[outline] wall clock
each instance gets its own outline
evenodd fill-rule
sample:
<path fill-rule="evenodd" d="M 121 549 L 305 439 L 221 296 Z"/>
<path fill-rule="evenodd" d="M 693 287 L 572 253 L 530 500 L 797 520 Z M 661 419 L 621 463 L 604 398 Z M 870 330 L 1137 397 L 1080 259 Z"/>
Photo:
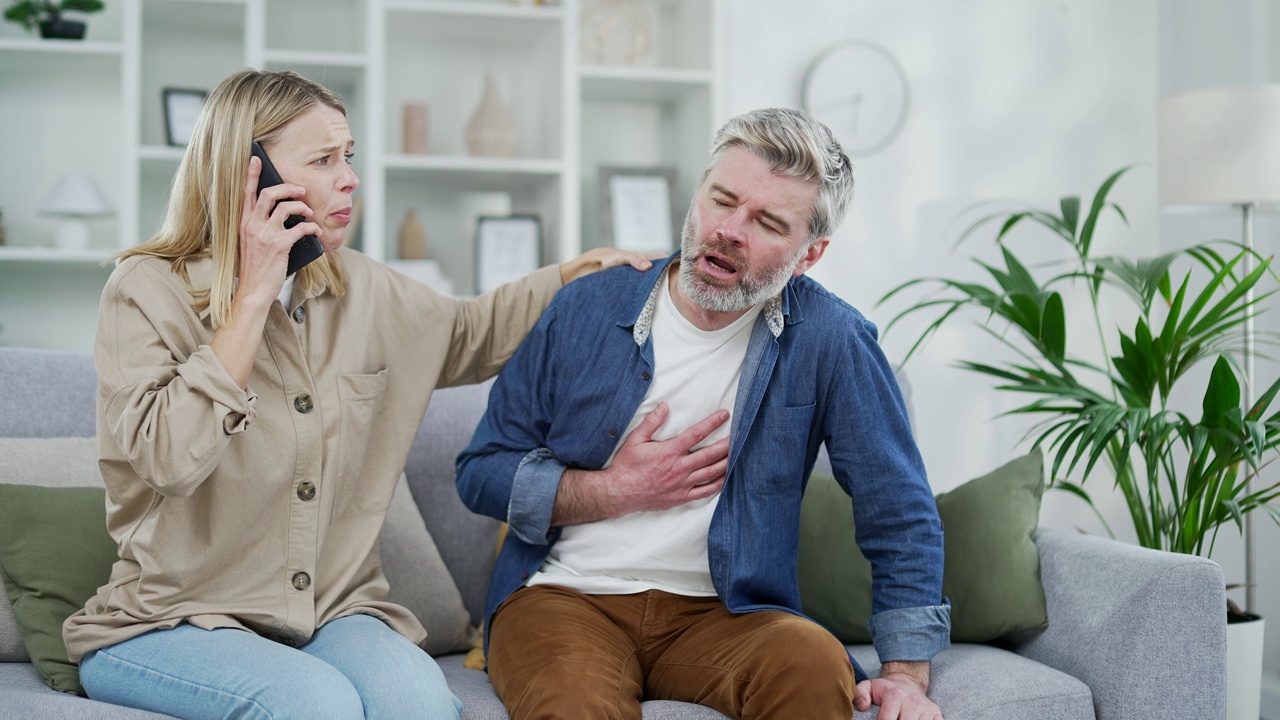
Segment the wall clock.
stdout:
<path fill-rule="evenodd" d="M 868 40 L 855 38 L 838 42 L 824 49 L 807 68 L 802 85 L 802 108 L 829 127 L 850 157 L 868 157 L 888 147 L 901 132 L 907 121 L 911 103 L 910 85 L 904 66 L 887 48 Z"/>

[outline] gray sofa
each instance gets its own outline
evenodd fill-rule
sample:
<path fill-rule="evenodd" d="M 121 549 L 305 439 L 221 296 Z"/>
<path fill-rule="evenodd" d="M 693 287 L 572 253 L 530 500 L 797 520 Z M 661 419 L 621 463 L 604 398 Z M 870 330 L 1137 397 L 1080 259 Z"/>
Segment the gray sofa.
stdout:
<path fill-rule="evenodd" d="M 1056 718 L 1115 720 L 1142 718 L 1219 718 L 1225 715 L 1225 596 L 1221 568 L 1203 559 L 1150 551 L 1105 539 L 1045 530 L 1037 538 L 1049 620 L 1048 627 L 1007 648 L 960 643 L 934 659 L 931 695 L 949 720 Z M 466 443 L 484 407 L 487 389 L 482 386 L 438 391 L 431 404 L 405 469 L 414 504 L 426 525 L 474 623 L 480 621 L 484 592 L 494 557 L 496 521 L 471 514 L 459 503 L 453 483 L 454 456 Z M 83 437 L 94 434 L 94 372 L 89 355 L 0 347 L 0 438 Z M 47 689 L 30 662 L 0 662 L 0 718 L 152 718 L 161 716 L 102 704 Z M 507 717 L 483 672 L 463 668 L 464 652 L 437 655 L 452 688 L 465 705 L 467 720 Z M 722 718 L 717 712 L 689 704 L 653 701 L 644 704 L 644 718 Z M 0 600 L 0 638 L 18 632 L 6 600 Z M 879 664 L 871 647 L 855 645 L 851 651 L 873 675 Z M 14 457 L 0 457 L 0 482 L 12 482 Z M 857 717 L 875 718 L 875 711 Z"/>

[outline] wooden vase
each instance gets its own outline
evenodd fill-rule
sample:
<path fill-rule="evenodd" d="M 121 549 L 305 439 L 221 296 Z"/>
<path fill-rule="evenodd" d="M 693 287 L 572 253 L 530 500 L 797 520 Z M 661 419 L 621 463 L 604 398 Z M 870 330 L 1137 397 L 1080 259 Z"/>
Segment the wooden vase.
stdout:
<path fill-rule="evenodd" d="M 469 153 L 476 156 L 511 157 L 516 154 L 517 144 L 517 129 L 513 115 L 501 99 L 498 93 L 495 80 L 491 72 L 486 72 L 483 96 L 479 105 L 468 123 L 466 134 L 466 142 Z"/>
<path fill-rule="evenodd" d="M 427 238 L 425 229 L 413 210 L 408 210 L 399 230 L 399 258 L 406 260 L 419 260 L 427 258 Z"/>
<path fill-rule="evenodd" d="M 425 103 L 415 102 L 406 102 L 403 107 L 403 153 L 408 154 L 427 154 L 429 150 L 429 137 L 427 107 Z"/>

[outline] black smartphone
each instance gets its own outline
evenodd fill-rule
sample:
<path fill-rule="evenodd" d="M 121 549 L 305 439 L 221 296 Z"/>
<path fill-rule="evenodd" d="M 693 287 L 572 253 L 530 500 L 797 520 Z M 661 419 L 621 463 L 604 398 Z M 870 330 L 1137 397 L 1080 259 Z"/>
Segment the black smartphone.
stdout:
<path fill-rule="evenodd" d="M 323 249 L 315 235 L 306 235 L 296 242 L 290 250 L 286 274 L 290 276 L 309 263 L 319 258 L 323 253 Z M 284 183 L 259 142 L 255 141 L 251 145 L 251 154 L 260 159 L 261 167 L 258 189 L 259 194 L 266 188 Z M 303 216 L 294 214 L 288 217 L 284 223 L 284 228 L 291 228 L 304 220 Z"/>

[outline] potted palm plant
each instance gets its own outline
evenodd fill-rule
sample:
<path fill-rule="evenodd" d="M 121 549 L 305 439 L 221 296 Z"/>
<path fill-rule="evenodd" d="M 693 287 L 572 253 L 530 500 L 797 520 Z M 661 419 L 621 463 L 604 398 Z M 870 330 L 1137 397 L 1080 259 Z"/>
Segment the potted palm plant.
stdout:
<path fill-rule="evenodd" d="M 886 335 L 901 319 L 923 313 L 932 318 L 907 353 L 908 360 L 936 330 L 974 311 L 979 325 L 1008 356 L 958 362 L 961 368 L 995 379 L 997 389 L 1020 397 L 1008 414 L 1034 419 L 1026 437 L 1052 457 L 1050 485 L 1083 498 L 1111 532 L 1087 490 L 1101 473 L 1123 494 L 1139 543 L 1148 548 L 1208 556 L 1223 525 L 1242 526 L 1246 514 L 1262 510 L 1280 523 L 1280 510 L 1270 503 L 1280 497 L 1280 482 L 1255 488 L 1261 469 L 1276 460 L 1280 439 L 1280 412 L 1270 410 L 1280 388 L 1280 379 L 1263 383 L 1253 402 L 1242 389 L 1244 330 L 1279 287 L 1270 262 L 1238 244 L 1221 241 L 1204 243 L 1153 258 L 1096 257 L 1091 251 L 1100 215 L 1112 210 L 1127 222 L 1123 210 L 1107 196 L 1131 166 L 1116 171 L 1102 183 L 1083 217 L 1079 196 L 1062 197 L 1056 212 L 1032 208 L 990 212 L 967 227 L 961 242 L 983 228 L 996 228 L 1001 264 L 979 263 L 988 279 L 976 282 L 944 277 L 917 278 L 897 286 L 880 300 L 882 304 L 904 293 L 923 292 L 886 325 Z M 1013 250 L 1011 230 L 1030 223 L 1067 246 L 1069 260 L 1030 268 Z M 1071 342 L 1067 332 L 1075 313 L 1086 313 L 1101 342 Z M 1230 606 L 1229 621 L 1259 620 Z M 1063 294 L 1074 290 L 1089 302 L 1067 304 Z M 1254 342 L 1274 339 L 1273 333 L 1251 338 Z M 1190 396 L 1198 408 L 1179 407 Z M 1211 363 L 1210 372 L 1192 370 Z"/>
<path fill-rule="evenodd" d="M 81 21 L 64 19 L 63 12 L 70 11 L 87 13 L 101 11 L 105 5 L 99 0 L 14 0 L 4 14 L 4 18 L 22 25 L 28 30 L 35 30 L 38 26 L 42 38 L 73 39 L 83 39 L 87 25 Z"/>

